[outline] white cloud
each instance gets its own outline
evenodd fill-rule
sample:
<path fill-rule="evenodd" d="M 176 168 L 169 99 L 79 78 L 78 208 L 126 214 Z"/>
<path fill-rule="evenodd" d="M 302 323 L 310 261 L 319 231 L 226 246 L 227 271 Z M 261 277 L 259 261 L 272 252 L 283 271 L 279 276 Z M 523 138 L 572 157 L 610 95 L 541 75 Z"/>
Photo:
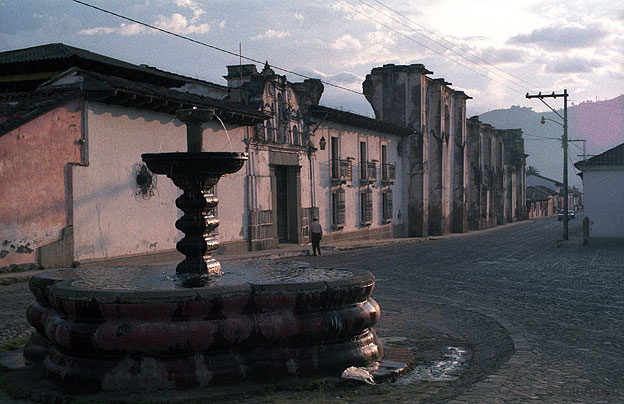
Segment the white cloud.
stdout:
<path fill-rule="evenodd" d="M 116 27 L 99 27 L 84 29 L 78 32 L 79 35 L 85 35 L 90 36 L 117 33 L 124 36 L 136 35 L 142 33 L 146 31 L 146 27 L 139 24 L 127 24 L 123 23 Z"/>
<path fill-rule="evenodd" d="M 563 78 L 554 82 L 554 88 L 564 88 L 573 89 L 572 92 L 577 93 L 581 93 L 591 86 L 591 81 L 579 77 L 575 75 L 568 75 Z"/>
<path fill-rule="evenodd" d="M 361 42 L 357 39 L 348 34 L 344 34 L 329 45 L 330 48 L 339 50 L 348 49 L 360 49 L 362 46 Z"/>
<path fill-rule="evenodd" d="M 79 31 L 78 34 L 81 35 L 86 35 L 90 36 L 104 34 L 109 34 L 114 32 L 118 30 L 118 28 L 104 27 L 96 27 L 94 28 L 84 29 Z"/>
<path fill-rule="evenodd" d="M 545 66 L 545 73 L 590 73 L 596 68 L 600 67 L 601 63 L 597 60 L 570 56 L 572 57 L 566 57 L 554 60 Z"/>
<path fill-rule="evenodd" d="M 265 32 L 266 33 L 260 34 L 259 34 L 251 38 L 253 40 L 276 38 L 280 39 L 290 35 L 290 33 L 285 31 L 279 31 L 271 29 L 270 29 Z"/>
<path fill-rule="evenodd" d="M 206 23 L 198 24 L 199 17 L 206 12 L 193 0 L 175 0 L 176 6 L 188 9 L 192 11 L 193 15 L 190 19 L 179 13 L 175 13 L 168 17 L 162 15 L 158 16 L 153 25 L 165 30 L 171 31 L 180 34 L 206 33 L 210 31 L 210 24 Z M 146 27 L 139 24 L 127 24 L 123 23 L 116 27 L 99 27 L 84 29 L 78 32 L 78 34 L 91 36 L 97 35 L 117 33 L 124 36 L 129 36 L 149 32 Z M 225 27 L 225 20 L 218 25 L 222 28 Z"/>
<path fill-rule="evenodd" d="M 179 13 L 175 13 L 169 17 L 159 16 L 157 21 L 154 23 L 157 27 L 174 32 L 180 34 L 201 33 L 205 33 L 210 31 L 210 25 L 206 23 L 197 25 L 193 25 L 188 19 Z"/>
<path fill-rule="evenodd" d="M 193 0 L 176 0 L 176 5 L 179 7 L 184 7 L 189 9 L 193 11 L 194 16 L 191 20 L 192 23 L 196 22 L 199 17 L 203 14 L 204 14 L 204 10 Z"/>
<path fill-rule="evenodd" d="M 396 44 L 396 36 L 397 36 L 394 32 L 390 32 L 386 30 L 384 31 L 376 31 L 370 32 L 366 34 L 366 38 L 368 42 L 379 45 L 392 46 Z"/>
<path fill-rule="evenodd" d="M 533 44 L 550 51 L 562 51 L 575 48 L 586 48 L 595 46 L 597 42 L 605 37 L 607 33 L 600 25 L 586 26 L 571 25 L 565 26 L 556 25 L 537 29 L 528 34 L 521 34 L 510 38 L 507 42 L 518 44 Z"/>
<path fill-rule="evenodd" d="M 146 31 L 146 27 L 143 26 L 139 24 L 128 24 L 130 25 L 123 23 L 125 24 L 121 24 L 118 30 L 120 34 L 125 36 L 130 35 L 136 35 L 142 33 Z"/>

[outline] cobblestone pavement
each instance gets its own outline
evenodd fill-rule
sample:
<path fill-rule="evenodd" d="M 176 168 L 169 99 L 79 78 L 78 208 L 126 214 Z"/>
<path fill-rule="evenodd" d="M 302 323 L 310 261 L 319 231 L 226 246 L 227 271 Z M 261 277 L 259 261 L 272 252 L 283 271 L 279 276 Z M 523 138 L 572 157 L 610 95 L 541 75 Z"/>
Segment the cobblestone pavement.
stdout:
<path fill-rule="evenodd" d="M 0 286 L 0 346 L 16 338 L 24 337 L 28 337 L 33 329 L 27 322 L 25 318 L 26 310 L 28 306 L 34 299 L 28 288 L 28 282 L 21 282 Z"/>
<path fill-rule="evenodd" d="M 377 278 L 377 285 L 374 295 L 383 310 L 379 331 L 388 331 L 384 319 L 384 309 L 393 308 L 397 299 L 402 307 L 417 307 L 420 302 L 437 302 L 447 308 L 466 309 L 494 319 L 508 331 L 515 345 L 515 352 L 508 361 L 490 374 L 480 382 L 459 388 L 459 394 L 447 402 L 455 404 L 464 403 L 624 403 L 624 243 L 595 240 L 587 246 L 582 246 L 581 218 L 570 222 L 570 241 L 560 244 L 562 224 L 552 219 L 537 220 L 482 234 L 380 248 L 371 248 L 315 258 L 314 263 L 329 266 L 362 267 L 374 273 Z M 462 326 L 451 324 L 447 334 L 456 336 Z"/>
<path fill-rule="evenodd" d="M 522 223 L 482 233 L 331 253 L 315 257 L 300 257 L 274 262 L 278 265 L 294 261 L 335 268 L 364 268 L 375 274 L 377 282 L 373 296 L 381 306 L 382 318 L 375 328 L 387 346 L 396 345 L 412 348 L 420 364 L 434 368 L 451 348 L 465 350 L 464 363 L 458 372 L 446 378 L 402 384 L 321 386 L 310 391 L 268 391 L 263 394 L 237 397 L 238 401 L 248 403 L 333 403 L 352 402 L 389 403 L 401 402 L 488 403 L 622 403 L 624 397 L 624 244 L 597 240 L 586 246 L 581 246 L 581 216 L 570 223 L 570 241 L 557 244 L 561 236 L 561 223 L 552 218 Z M 26 282 L 0 287 L 1 342 L 29 332 L 22 315 L 31 299 Z"/>

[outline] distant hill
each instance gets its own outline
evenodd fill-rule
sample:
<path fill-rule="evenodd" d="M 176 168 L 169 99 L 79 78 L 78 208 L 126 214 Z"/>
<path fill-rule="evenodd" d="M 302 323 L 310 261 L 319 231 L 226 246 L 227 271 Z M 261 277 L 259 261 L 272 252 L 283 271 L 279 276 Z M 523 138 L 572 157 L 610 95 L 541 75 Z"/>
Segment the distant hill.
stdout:
<path fill-rule="evenodd" d="M 563 132 L 562 126 L 547 120 L 544 125 L 540 124 L 541 117 L 563 122 L 554 112 L 535 112 L 532 108 L 513 106 L 511 108 L 490 111 L 479 116 L 480 121 L 501 129 L 512 129 L 519 128 L 523 130 L 525 142 L 525 152 L 530 155 L 527 160 L 527 166 L 534 166 L 539 170 L 541 175 L 558 180 L 562 179 L 563 165 L 563 154 L 560 141 L 544 139 L 544 137 L 560 139 Z M 595 155 L 624 142 L 624 95 L 610 100 L 593 102 L 589 101 L 575 105 L 568 103 L 568 139 L 586 139 L 586 154 Z M 582 159 L 583 149 L 583 142 L 572 142 L 569 146 L 569 179 L 570 185 L 580 185 L 573 163 Z M 563 110 L 558 110 L 559 115 L 563 116 Z M 562 99 L 556 103 L 562 105 Z"/>

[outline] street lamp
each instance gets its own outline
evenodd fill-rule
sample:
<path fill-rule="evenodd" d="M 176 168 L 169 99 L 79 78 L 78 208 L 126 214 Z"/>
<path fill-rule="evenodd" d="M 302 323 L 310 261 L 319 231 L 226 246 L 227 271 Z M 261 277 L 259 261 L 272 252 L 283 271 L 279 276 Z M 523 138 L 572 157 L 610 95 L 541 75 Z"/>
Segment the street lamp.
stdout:
<path fill-rule="evenodd" d="M 553 121 L 559 124 L 563 127 L 563 150 L 564 154 L 563 159 L 564 203 L 563 228 L 563 239 L 568 241 L 568 166 L 567 162 L 568 156 L 568 152 L 567 148 L 568 144 L 568 137 L 567 132 L 568 128 L 567 103 L 568 94 L 567 89 L 564 89 L 563 93 L 542 94 L 541 92 L 531 95 L 527 93 L 526 95 L 526 99 L 537 98 L 563 120 L 562 126 L 559 122 Z M 559 97 L 563 97 L 564 101 L 564 115 L 562 116 L 545 102 L 544 103 L 544 98 L 556 98 Z M 547 119 L 542 116 L 541 124 L 544 124 Z"/>
<path fill-rule="evenodd" d="M 326 141 L 323 135 L 319 142 L 319 145 L 321 150 L 325 150 L 326 146 Z"/>
<path fill-rule="evenodd" d="M 540 122 L 542 125 L 546 123 L 545 121 L 550 121 L 555 123 L 561 126 L 563 126 L 563 124 L 557 121 L 547 118 L 546 118 L 543 116 L 542 115 Z"/>

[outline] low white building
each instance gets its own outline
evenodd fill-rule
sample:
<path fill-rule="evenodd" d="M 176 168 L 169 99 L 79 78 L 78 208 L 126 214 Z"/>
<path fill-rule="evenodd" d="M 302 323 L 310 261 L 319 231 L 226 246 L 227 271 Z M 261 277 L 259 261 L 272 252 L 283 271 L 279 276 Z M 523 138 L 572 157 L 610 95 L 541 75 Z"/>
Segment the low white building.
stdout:
<path fill-rule="evenodd" d="M 214 110 L 217 118 L 203 125 L 203 150 L 246 152 L 250 158 L 239 172 L 224 176 L 213 190 L 220 202 L 217 209 L 219 253 L 275 248 L 282 243 L 303 244 L 308 243 L 308 225 L 317 216 L 324 227 L 325 241 L 341 239 L 382 238 L 400 234 L 406 210 L 400 203 L 404 198 L 398 145 L 410 129 L 318 105 L 324 86 L 316 79 L 292 84 L 283 76 L 275 74 L 268 65 L 259 73 L 254 65 L 228 66 L 227 87 L 120 61 L 61 44 L 54 44 L 0 54 L 0 63 L 8 72 L 0 83 L 10 92 L 0 95 L 0 188 L 12 191 L 0 194 L 0 267 L 35 264 L 51 267 L 172 251 L 181 235 L 174 225 L 181 212 L 173 204 L 180 192 L 166 176 L 153 176 L 141 161 L 141 153 L 186 151 L 186 126 L 174 118 L 176 110 L 195 106 Z M 27 68 L 40 70 L 45 81 L 26 81 L 19 72 Z"/>
<path fill-rule="evenodd" d="M 624 237 L 624 143 L 584 161 L 574 164 L 582 172 L 585 215 L 590 220 L 590 237 Z"/>

